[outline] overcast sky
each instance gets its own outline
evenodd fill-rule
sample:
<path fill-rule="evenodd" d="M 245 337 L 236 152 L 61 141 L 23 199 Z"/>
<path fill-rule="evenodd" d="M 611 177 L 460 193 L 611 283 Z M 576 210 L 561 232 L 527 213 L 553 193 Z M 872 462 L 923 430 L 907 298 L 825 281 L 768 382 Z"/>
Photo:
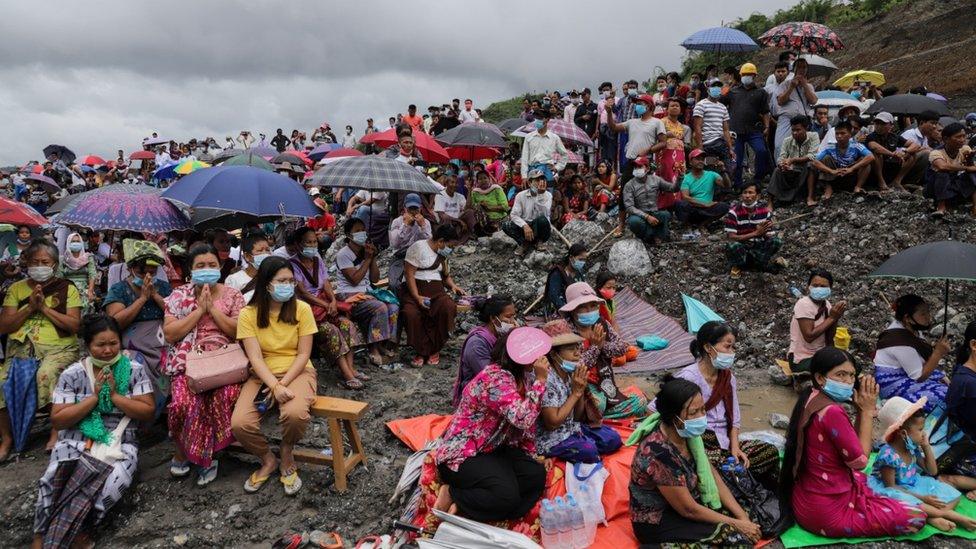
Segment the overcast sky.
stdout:
<path fill-rule="evenodd" d="M 0 166 L 41 158 L 41 148 L 51 143 L 65 144 L 80 156 L 91 153 L 111 158 L 119 147 L 130 153 L 151 131 L 180 140 L 213 135 L 220 142 L 243 129 L 270 134 L 278 127 L 308 131 L 327 120 L 337 133 L 348 123 L 361 135 L 367 116 L 384 128 L 388 118 L 415 102 L 420 108 L 470 96 L 478 107 L 531 90 L 566 89 L 647 77 L 658 67 L 677 68 L 685 51 L 677 44 L 694 31 L 756 12 L 769 13 L 784 6 L 783 0 L 728 0 L 717 2 L 631 0 L 603 2 L 567 0 L 426 1 L 367 0 L 358 2 L 291 0 L 284 2 L 248 0 L 169 0 L 165 2 L 48 0 L 4 2 L 0 24 Z"/>

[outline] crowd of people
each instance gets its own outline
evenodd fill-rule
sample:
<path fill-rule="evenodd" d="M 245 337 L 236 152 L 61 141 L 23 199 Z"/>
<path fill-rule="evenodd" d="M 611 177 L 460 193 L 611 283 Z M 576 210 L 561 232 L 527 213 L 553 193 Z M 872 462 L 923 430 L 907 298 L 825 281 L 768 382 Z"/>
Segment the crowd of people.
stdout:
<path fill-rule="evenodd" d="M 228 137 L 223 148 L 212 138 L 179 143 L 147 137 L 139 167 L 122 153 L 104 164 L 77 163 L 59 152 L 4 177 L 0 192 L 43 213 L 58 198 L 111 183 L 166 185 L 158 170 L 187 159 L 215 162 L 224 148 L 263 148 L 304 154 L 321 142 L 361 148 L 417 167 L 441 190 L 436 195 L 319 188 L 310 184 L 311 165 L 277 164 L 276 169 L 306 186 L 320 214 L 308 220 L 156 234 L 78 229 L 54 223 L 44 229 L 18 226 L 1 256 L 4 354 L 0 383 L 35 376 L 36 405 L 25 412 L 50 418 L 50 463 L 39 482 L 34 545 L 62 536 L 63 513 L 86 513 L 83 542 L 134 481 L 139 451 L 138 425 L 164 420 L 173 445 L 170 473 L 205 486 L 217 480 L 219 453 L 236 441 L 261 463 L 242 486 L 257 493 L 275 475 L 289 497 L 303 489 L 293 451 L 307 429 L 321 369 L 331 367 L 343 389 L 362 390 L 371 382 L 366 365 L 357 366 L 355 350 L 363 347 L 368 365 L 383 366 L 405 353 L 409 367 L 453 368 L 440 354 L 454 334 L 459 307 L 472 305 L 480 322 L 462 342 L 451 399 L 455 414 L 424 465 L 420 486 L 436 508 L 480 521 L 519 520 L 535 507 L 546 485 L 547 469 L 536 456 L 590 464 L 628 444 L 636 446 L 629 491 L 632 526 L 640 543 L 751 543 L 771 533 L 730 490 L 722 468 L 730 459 L 741 466 L 805 529 L 830 537 L 901 535 L 928 523 L 943 530 L 976 528 L 976 521 L 952 510 L 961 497 L 976 498 L 976 322 L 968 326 L 950 376 L 939 368 L 952 357 L 946 337 L 932 345 L 923 337 L 933 322 L 924 299 L 908 294 L 895 301 L 893 320 L 878 339 L 871 376 L 836 342 L 846 302 L 831 302 L 832 274 L 815 269 L 793 311 L 788 359 L 792 372 L 808 380 L 791 417 L 784 461 L 773 444 L 743 438 L 735 366 L 736 333 L 724 322 L 709 321 L 696 332 L 690 350 L 696 361 L 665 379 L 655 397 L 619 385 L 614 369 L 629 350 L 615 319 L 616 277 L 602 270 L 591 285 L 586 279 L 589 249 L 573 243 L 548 273 L 543 295 L 548 323 L 522 326 L 511 297 L 470 296 L 451 272 L 452 251 L 475 237 L 504 233 L 527 255 L 573 221 L 596 221 L 654 247 L 670 240 L 678 223 L 689 240 L 714 229 L 725 232 L 729 274 L 782 268 L 773 208 L 803 198 L 812 207 L 842 188 L 860 195 L 871 184 L 886 192 L 923 187 L 937 215 L 976 196 L 976 168 L 969 142 L 976 130 L 976 115 L 942 126 L 937 115 L 860 117 L 871 101 L 894 92 L 860 82 L 853 87 L 864 107 L 845 106 L 832 121 L 806 74 L 806 61 L 787 52 L 762 87 L 754 64 L 690 75 L 664 74 L 649 91 L 634 80 L 596 88 L 526 100 L 520 118 L 530 129 L 522 142 L 483 161 L 427 162 L 417 138 L 484 121 L 470 99 L 389 118 L 397 143 L 383 152 L 359 143 L 351 125 L 339 139 L 325 123 L 307 139 L 301 131 Z M 89 512 L 59 505 L 65 483 L 84 474 L 92 484 Z M 13 411 L 0 393 L 0 462 L 14 450 Z M 573 123 L 594 142 L 592 147 L 569 145 L 550 127 L 554 119 Z M 279 453 L 273 453 L 259 420 L 276 407 L 281 429 Z M 213 382 L 204 372 L 218 360 L 239 369 L 243 382 Z M 861 474 L 874 447 L 872 424 L 877 415 L 885 433 L 870 475 Z M 950 434 L 927 433 L 923 415 L 936 413 Z M 627 442 L 605 419 L 640 424 Z M 33 173 L 51 178 L 56 188 L 25 176 Z M 853 424 L 843 406 L 849 402 L 858 410 Z M 389 261 L 383 273 L 379 254 L 388 249 Z M 364 135 L 379 131 L 369 119 Z"/>

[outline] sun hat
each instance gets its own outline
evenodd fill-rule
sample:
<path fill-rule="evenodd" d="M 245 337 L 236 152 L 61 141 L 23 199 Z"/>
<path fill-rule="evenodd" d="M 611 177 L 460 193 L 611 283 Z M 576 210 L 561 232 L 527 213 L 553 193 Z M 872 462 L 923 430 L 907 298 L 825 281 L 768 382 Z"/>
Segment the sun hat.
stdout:
<path fill-rule="evenodd" d="M 546 323 L 541 329 L 551 337 L 551 341 L 552 347 L 581 343 L 584 339 L 575 333 L 569 324 L 566 320 L 558 319 Z"/>
<path fill-rule="evenodd" d="M 891 438 L 902 426 L 911 417 L 925 406 L 927 398 L 923 396 L 918 401 L 914 403 L 902 397 L 896 396 L 886 401 L 879 412 L 878 416 L 880 427 L 883 432 L 883 438 L 886 442 L 890 442 Z"/>
<path fill-rule="evenodd" d="M 574 311 L 580 306 L 591 302 L 603 303 L 604 299 L 600 298 L 589 284 L 585 282 L 576 282 L 567 287 L 566 292 L 567 303 L 558 311 L 568 313 Z"/>
<path fill-rule="evenodd" d="M 518 327 L 511 332 L 506 343 L 506 351 L 509 358 L 517 364 L 528 365 L 533 363 L 540 357 L 544 356 L 551 350 L 552 342 L 550 336 L 540 329 L 531 327 Z"/>

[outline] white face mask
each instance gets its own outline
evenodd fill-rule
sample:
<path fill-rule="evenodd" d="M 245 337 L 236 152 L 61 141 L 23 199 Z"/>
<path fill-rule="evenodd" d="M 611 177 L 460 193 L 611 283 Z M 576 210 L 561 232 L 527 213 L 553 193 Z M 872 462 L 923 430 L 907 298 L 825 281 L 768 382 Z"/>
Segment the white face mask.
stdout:
<path fill-rule="evenodd" d="M 647 175 L 647 170 L 644 168 L 638 168 L 634 170 L 633 171 L 633 175 L 635 178 L 642 179 L 646 177 Z"/>

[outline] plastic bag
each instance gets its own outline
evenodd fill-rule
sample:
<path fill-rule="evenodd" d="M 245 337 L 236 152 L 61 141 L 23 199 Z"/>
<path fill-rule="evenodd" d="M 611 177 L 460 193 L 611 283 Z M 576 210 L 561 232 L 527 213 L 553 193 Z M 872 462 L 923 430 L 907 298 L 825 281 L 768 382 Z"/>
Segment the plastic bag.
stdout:
<path fill-rule="evenodd" d="M 655 351 L 664 349 L 669 345 L 669 341 L 655 334 L 639 336 L 636 340 L 637 346 L 644 351 Z"/>
<path fill-rule="evenodd" d="M 604 508 L 602 504 L 602 496 L 605 483 L 610 474 L 601 462 L 592 464 L 578 463 L 567 463 L 566 472 L 566 490 L 568 494 L 572 494 L 583 505 L 594 502 L 592 510 L 595 522 L 607 524 Z M 586 486 L 585 490 L 581 490 L 582 486 Z"/>
<path fill-rule="evenodd" d="M 723 464 L 717 469 L 735 499 L 746 509 L 752 522 L 759 525 L 764 539 L 776 538 L 790 526 L 789 520 L 782 515 L 780 503 L 777 496 L 758 482 L 747 469 L 740 465 L 730 466 Z"/>
<path fill-rule="evenodd" d="M 781 453 L 785 451 L 786 439 L 780 434 L 774 431 L 766 430 L 762 430 L 758 431 L 752 431 L 739 434 L 739 441 L 752 440 L 756 440 L 770 444 L 776 447 L 778 451 Z"/>

